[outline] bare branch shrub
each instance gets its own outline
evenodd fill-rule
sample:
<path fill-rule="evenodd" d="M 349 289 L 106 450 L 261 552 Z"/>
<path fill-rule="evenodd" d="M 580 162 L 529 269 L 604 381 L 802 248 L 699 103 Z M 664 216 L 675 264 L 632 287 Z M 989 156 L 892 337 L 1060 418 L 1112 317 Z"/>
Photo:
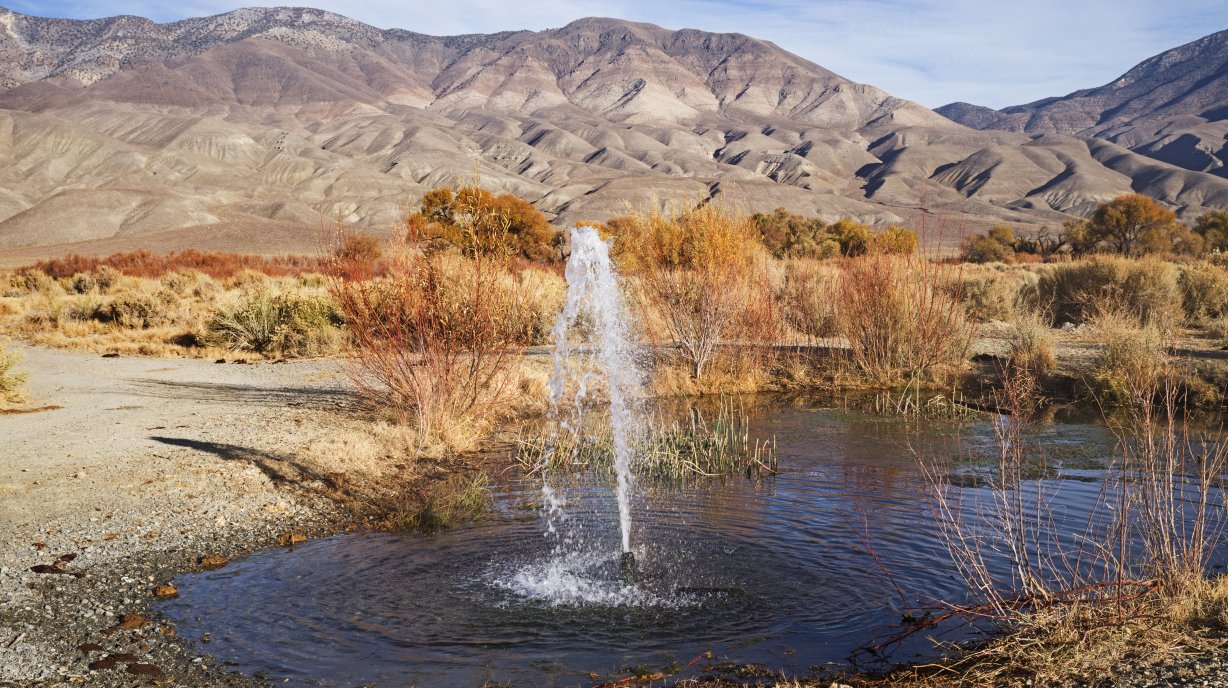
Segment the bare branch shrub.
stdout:
<path fill-rule="evenodd" d="M 417 446 L 437 438 L 454 445 L 470 442 L 495 416 L 513 378 L 509 359 L 515 347 L 524 343 L 525 329 L 512 315 L 523 310 L 524 292 L 515 288 L 500 258 L 479 254 L 469 257 L 452 254 L 425 255 L 408 250 L 390 262 L 385 277 L 373 280 L 335 279 L 331 291 L 350 329 L 354 360 L 350 375 L 365 393 L 400 415 L 406 427 L 413 427 Z"/>
<path fill-rule="evenodd" d="M 940 377 L 958 371 L 965 365 L 973 331 L 957 295 L 943 287 L 952 281 L 951 268 L 919 257 L 903 257 L 876 254 L 845 260 L 839 286 L 839 331 L 849 342 L 852 361 L 858 374 L 869 384 L 880 387 L 890 387 L 936 381 Z"/>

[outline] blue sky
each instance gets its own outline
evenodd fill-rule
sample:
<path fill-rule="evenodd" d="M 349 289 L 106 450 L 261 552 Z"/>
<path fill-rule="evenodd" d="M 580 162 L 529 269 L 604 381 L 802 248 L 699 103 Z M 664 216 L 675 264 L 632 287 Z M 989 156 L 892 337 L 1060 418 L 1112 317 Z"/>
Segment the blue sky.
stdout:
<path fill-rule="evenodd" d="M 384 28 L 395 27 L 433 34 L 448 34 L 557 27 L 582 16 L 611 16 L 669 27 L 741 32 L 773 42 L 842 75 L 932 107 L 961 100 L 998 108 L 1107 83 L 1141 60 L 1162 51 L 1228 27 L 1228 3 L 1224 0 L 851 0 L 679 0 L 535 0 L 531 3 L 502 0 L 450 0 L 441 3 L 418 0 L 374 0 L 365 2 L 318 0 L 303 4 L 329 10 Z M 150 0 L 8 0 L 8 8 L 27 14 L 81 18 L 134 14 L 162 21 L 220 13 L 245 5 L 223 0 L 185 0 L 176 4 Z"/>

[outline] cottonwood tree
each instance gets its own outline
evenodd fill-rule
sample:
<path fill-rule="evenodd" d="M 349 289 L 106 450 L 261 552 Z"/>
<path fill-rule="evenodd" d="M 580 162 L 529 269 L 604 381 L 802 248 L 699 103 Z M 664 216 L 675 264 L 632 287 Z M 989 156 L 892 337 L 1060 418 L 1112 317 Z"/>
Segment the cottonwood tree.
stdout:
<path fill-rule="evenodd" d="M 1090 237 L 1098 243 L 1102 243 L 1111 251 L 1134 259 L 1146 253 L 1168 252 L 1173 248 L 1174 238 L 1180 238 L 1182 228 L 1177 221 L 1175 213 L 1149 197 L 1139 194 L 1126 194 L 1101 205 L 1089 220 L 1087 227 Z"/>
<path fill-rule="evenodd" d="M 1219 210 L 1208 212 L 1198 218 L 1194 226 L 1194 231 L 1204 238 L 1206 250 L 1228 251 L 1228 211 Z"/>

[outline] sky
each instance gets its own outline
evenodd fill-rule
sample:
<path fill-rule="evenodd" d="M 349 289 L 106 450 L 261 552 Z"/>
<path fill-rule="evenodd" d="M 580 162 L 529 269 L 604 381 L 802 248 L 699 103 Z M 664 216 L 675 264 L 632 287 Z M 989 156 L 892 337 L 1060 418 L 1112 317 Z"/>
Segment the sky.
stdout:
<path fill-rule="evenodd" d="M 1228 27 L 1228 0 L 879 0 L 536 0 L 530 4 L 504 0 L 450 0 L 441 3 L 418 0 L 297 0 L 308 6 L 334 11 L 381 28 L 401 28 L 434 35 L 554 28 L 584 16 L 606 16 L 653 23 L 672 29 L 691 28 L 721 32 L 739 32 L 767 40 L 852 80 L 870 84 L 933 108 L 957 100 L 998 108 L 1106 84 L 1145 58 Z M 157 0 L 7 0 L 8 8 L 25 14 L 78 18 L 133 14 L 162 22 L 229 11 L 247 5 L 223 0 L 186 0 L 174 3 Z"/>

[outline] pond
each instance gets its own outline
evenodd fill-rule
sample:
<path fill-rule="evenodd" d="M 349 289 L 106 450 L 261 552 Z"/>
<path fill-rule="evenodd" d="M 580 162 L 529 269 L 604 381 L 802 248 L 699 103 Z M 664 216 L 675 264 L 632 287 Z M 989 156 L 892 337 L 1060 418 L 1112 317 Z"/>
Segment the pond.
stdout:
<path fill-rule="evenodd" d="M 567 548 L 549 536 L 540 479 L 510 478 L 498 487 L 494 512 L 481 521 L 430 535 L 369 533 L 340 535 L 297 547 L 257 552 L 216 571 L 183 576 L 177 583 L 182 594 L 159 608 L 187 639 L 212 638 L 203 649 L 243 672 L 294 685 L 477 686 L 487 682 L 519 686 L 589 686 L 636 671 L 674 670 L 717 661 L 752 663 L 800 675 L 816 665 L 847 663 L 859 648 L 895 630 L 908 609 L 936 599 L 959 601 L 966 595 L 939 534 L 918 457 L 958 457 L 975 465 L 997 454 L 993 424 L 985 417 L 959 422 L 903 422 L 812 402 L 761 406 L 749 412 L 753 434 L 776 439 L 780 472 L 766 479 L 727 478 L 680 490 L 639 486 L 633 503 L 632 539 L 637 565 L 633 575 L 620 571 L 618 514 L 607 479 L 580 478 L 558 489 L 565 498 Z M 1102 425 L 1052 421 L 1036 428 L 1051 469 L 1029 484 L 1044 492 L 1055 519 L 1075 531 L 1085 525 L 1102 489 L 1100 466 L 1112 455 L 1116 440 Z M 933 646 L 921 636 L 895 649 L 892 662 L 928 655 Z M 982 497 L 988 490 L 970 479 L 951 489 Z M 964 518 L 974 523 L 982 513 L 969 499 Z M 709 651 L 715 659 L 691 663 Z"/>

